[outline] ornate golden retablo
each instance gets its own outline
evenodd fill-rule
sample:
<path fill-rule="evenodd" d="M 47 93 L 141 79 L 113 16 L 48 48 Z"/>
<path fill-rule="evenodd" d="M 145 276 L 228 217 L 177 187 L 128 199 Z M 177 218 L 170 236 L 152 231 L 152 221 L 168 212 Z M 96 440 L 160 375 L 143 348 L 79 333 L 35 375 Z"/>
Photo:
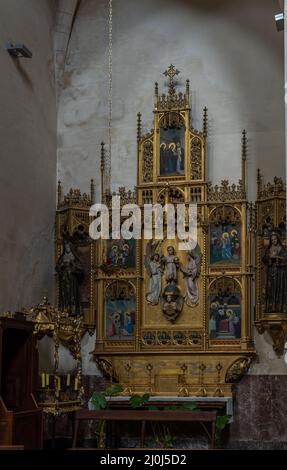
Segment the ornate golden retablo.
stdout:
<path fill-rule="evenodd" d="M 160 94 L 156 82 L 154 96 L 154 120 L 152 130 L 143 135 L 141 131 L 141 115 L 138 113 L 137 130 L 138 150 L 137 154 L 138 168 L 136 192 L 120 189 L 121 204 L 136 203 L 142 208 L 144 204 L 184 204 L 187 212 L 190 203 L 197 204 L 197 245 L 185 250 L 179 250 L 182 239 L 178 234 L 171 240 L 166 239 L 166 214 L 164 218 L 163 240 L 102 240 L 92 243 L 92 275 L 91 300 L 92 310 L 97 312 L 96 329 L 97 335 L 94 353 L 98 366 L 104 374 L 122 383 L 125 389 L 134 393 L 150 392 L 154 395 L 171 396 L 231 396 L 233 383 L 238 381 L 248 369 L 255 352 L 252 341 L 251 300 L 252 267 L 251 256 L 252 219 L 246 197 L 246 158 L 247 138 L 244 130 L 242 140 L 242 177 L 236 185 L 223 180 L 221 185 L 214 186 L 206 179 L 206 148 L 208 123 L 207 108 L 203 110 L 203 130 L 198 132 L 191 125 L 191 108 L 189 79 L 183 92 L 177 90 L 176 79 L 179 72 L 172 64 L 164 74 L 167 79 L 168 94 Z M 106 189 L 102 193 L 103 201 L 110 205 L 112 194 Z"/>

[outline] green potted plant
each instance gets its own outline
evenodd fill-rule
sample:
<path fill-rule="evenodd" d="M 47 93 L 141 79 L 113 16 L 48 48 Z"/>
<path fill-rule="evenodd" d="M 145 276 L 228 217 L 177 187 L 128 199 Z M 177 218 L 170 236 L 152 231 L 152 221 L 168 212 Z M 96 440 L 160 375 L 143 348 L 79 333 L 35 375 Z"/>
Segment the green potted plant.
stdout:
<path fill-rule="evenodd" d="M 109 404 L 109 398 L 116 395 L 120 394 L 123 390 L 123 385 L 116 383 L 108 387 L 102 392 L 93 392 L 91 399 L 90 398 L 91 409 L 96 410 L 103 410 L 108 408 Z M 98 448 L 105 448 L 106 426 L 106 420 L 101 421 L 97 422 L 96 429 L 96 439 Z"/>

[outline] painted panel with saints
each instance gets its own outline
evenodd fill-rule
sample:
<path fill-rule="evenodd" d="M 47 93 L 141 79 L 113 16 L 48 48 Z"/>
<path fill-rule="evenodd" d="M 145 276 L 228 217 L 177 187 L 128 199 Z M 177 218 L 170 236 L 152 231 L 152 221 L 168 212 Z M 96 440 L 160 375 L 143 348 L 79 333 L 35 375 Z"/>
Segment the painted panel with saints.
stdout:
<path fill-rule="evenodd" d="M 209 316 L 209 335 L 210 339 L 220 339 L 224 340 L 229 339 L 237 339 L 241 338 L 241 293 L 235 282 L 232 279 L 224 278 L 214 282 L 209 298 L 209 307 L 210 311 Z"/>
<path fill-rule="evenodd" d="M 106 338 L 109 340 L 121 340 L 125 341 L 134 339 L 135 320 L 136 310 L 136 298 L 134 286 L 130 282 L 120 281 L 114 281 L 107 287 L 105 299 L 106 332 Z"/>
<path fill-rule="evenodd" d="M 239 223 L 234 224 L 211 224 L 210 231 L 210 264 L 240 264 L 241 256 L 241 227 Z"/>
<path fill-rule="evenodd" d="M 184 128 L 160 128 L 160 176 L 169 176 L 184 175 L 185 168 L 184 167 L 184 140 L 185 132 Z"/>
<path fill-rule="evenodd" d="M 107 241 L 106 249 L 103 255 L 103 263 L 102 268 L 107 270 L 122 269 L 132 269 L 136 267 L 136 240 L 134 239 L 127 240 L 121 239 L 111 239 Z"/>

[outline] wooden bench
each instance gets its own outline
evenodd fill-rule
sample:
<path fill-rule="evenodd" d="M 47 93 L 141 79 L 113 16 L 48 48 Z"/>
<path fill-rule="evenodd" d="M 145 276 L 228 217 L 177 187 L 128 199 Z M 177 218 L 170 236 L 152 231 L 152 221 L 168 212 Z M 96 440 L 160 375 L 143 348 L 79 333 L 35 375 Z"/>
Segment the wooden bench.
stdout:
<path fill-rule="evenodd" d="M 72 448 L 76 448 L 79 426 L 80 421 L 88 420 L 93 421 L 123 421 L 127 422 L 136 421 L 141 422 L 141 431 L 140 442 L 142 449 L 144 446 L 145 432 L 146 422 L 186 422 L 211 423 L 211 449 L 215 448 L 215 441 L 216 423 L 217 411 L 201 411 L 155 410 L 103 410 L 95 411 L 84 409 L 75 412 L 75 420 Z"/>

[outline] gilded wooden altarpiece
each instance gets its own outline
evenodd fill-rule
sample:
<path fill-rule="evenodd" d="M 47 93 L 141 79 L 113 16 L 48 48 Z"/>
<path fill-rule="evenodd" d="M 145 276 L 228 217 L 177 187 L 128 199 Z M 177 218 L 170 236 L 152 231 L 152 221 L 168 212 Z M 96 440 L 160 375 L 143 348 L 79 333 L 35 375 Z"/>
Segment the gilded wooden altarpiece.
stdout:
<path fill-rule="evenodd" d="M 198 244 L 190 251 L 179 251 L 179 237 L 172 240 L 102 240 L 91 243 L 91 288 L 89 321 L 96 317 L 96 341 L 94 355 L 100 369 L 106 374 L 124 385 L 126 394 L 148 391 L 154 395 L 173 396 L 232 396 L 232 383 L 239 380 L 248 369 L 255 352 L 252 341 L 251 300 L 252 267 L 251 250 L 253 224 L 246 195 L 246 134 L 242 138 L 242 179 L 235 185 L 223 180 L 220 186 L 213 186 L 206 178 L 207 108 L 203 112 L 203 131 L 198 131 L 191 126 L 191 111 L 189 81 L 187 80 L 184 92 L 178 91 L 176 79 L 179 72 L 171 65 L 165 73 L 168 90 L 167 94 L 160 94 L 156 82 L 154 94 L 154 119 L 152 131 L 142 135 L 140 113 L 137 121 L 138 163 L 137 185 L 134 191 L 119 190 L 122 204 L 136 203 L 142 208 L 144 204 L 169 203 L 197 204 Z M 58 224 L 58 236 L 66 219 L 65 209 L 60 207 L 62 222 Z M 102 201 L 110 204 L 112 194 L 105 190 Z M 75 209 L 70 226 L 70 234 L 77 225 Z M 86 214 L 81 220 L 85 227 L 89 220 Z"/>

